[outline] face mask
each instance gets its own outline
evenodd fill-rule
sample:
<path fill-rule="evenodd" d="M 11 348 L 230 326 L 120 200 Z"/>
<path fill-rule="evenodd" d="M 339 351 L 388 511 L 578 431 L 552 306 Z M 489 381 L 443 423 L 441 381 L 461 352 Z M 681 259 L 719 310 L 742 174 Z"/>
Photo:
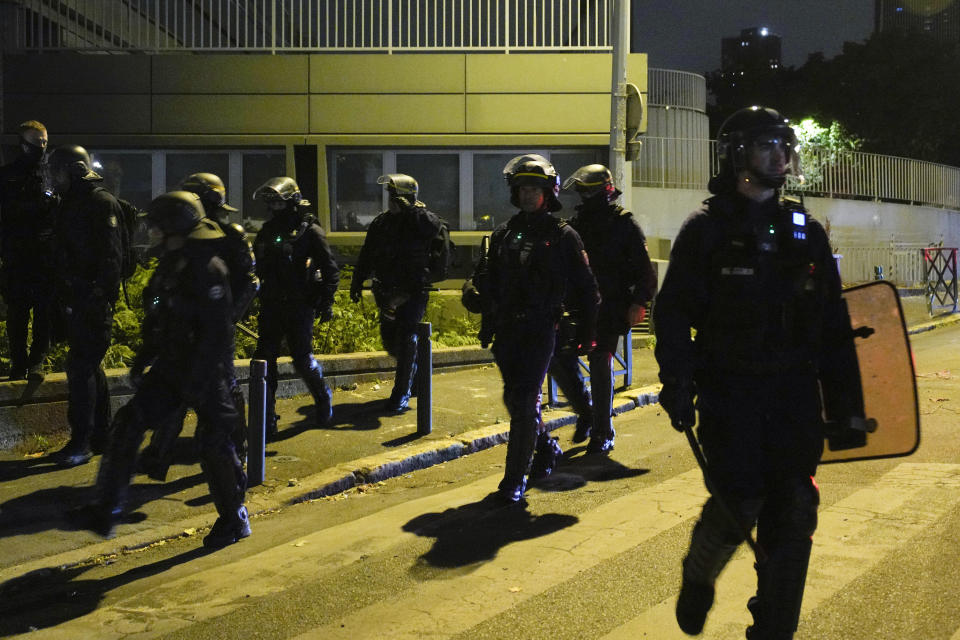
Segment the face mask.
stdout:
<path fill-rule="evenodd" d="M 24 156 L 33 164 L 39 163 L 43 158 L 45 154 L 45 148 L 40 146 L 35 145 L 25 140 L 21 139 L 21 143 L 20 145 Z"/>
<path fill-rule="evenodd" d="M 150 247 L 153 248 L 159 247 L 164 241 L 164 234 L 158 227 L 151 225 L 148 229 L 148 236 Z"/>

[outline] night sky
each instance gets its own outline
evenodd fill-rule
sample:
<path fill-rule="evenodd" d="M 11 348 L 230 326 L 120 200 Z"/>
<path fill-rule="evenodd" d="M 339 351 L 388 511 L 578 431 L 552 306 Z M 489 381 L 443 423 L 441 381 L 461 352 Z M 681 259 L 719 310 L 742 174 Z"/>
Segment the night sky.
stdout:
<path fill-rule="evenodd" d="M 631 28 L 632 50 L 649 54 L 648 65 L 652 67 L 703 73 L 718 69 L 720 65 L 721 38 L 737 36 L 743 28 L 766 27 L 782 38 L 783 65 L 800 67 L 811 52 L 822 51 L 828 59 L 840 53 L 844 41 L 862 42 L 872 34 L 874 19 L 874 0 L 632 0 L 634 20 Z"/>

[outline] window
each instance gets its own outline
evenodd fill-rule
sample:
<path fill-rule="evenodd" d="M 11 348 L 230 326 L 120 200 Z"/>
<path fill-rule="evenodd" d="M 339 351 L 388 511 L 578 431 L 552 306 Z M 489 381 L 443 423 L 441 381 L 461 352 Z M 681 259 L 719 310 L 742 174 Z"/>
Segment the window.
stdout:
<path fill-rule="evenodd" d="M 511 151 L 494 153 L 478 152 L 473 155 L 473 218 L 476 230 L 491 230 L 500 224 L 507 221 L 518 209 L 510 203 L 510 193 L 503 176 L 503 168 L 511 159 L 524 152 Z"/>
<path fill-rule="evenodd" d="M 328 165 L 332 174 L 329 183 L 332 187 L 330 193 L 331 229 L 337 231 L 357 231 L 366 229 L 375 216 L 383 211 L 383 188 L 377 184 L 377 178 L 383 174 L 383 158 L 381 152 L 360 152 L 330 151 Z"/>
<path fill-rule="evenodd" d="M 417 180 L 419 187 L 419 199 L 425 202 L 428 208 L 446 221 L 451 230 L 460 230 L 460 174 L 459 155 L 455 153 L 398 153 L 396 155 L 396 172 L 412 176 Z"/>
<path fill-rule="evenodd" d="M 255 190 L 271 178 L 286 175 L 284 156 L 281 152 L 244 152 L 242 158 L 242 205 L 243 227 L 249 231 L 257 231 L 270 214 L 263 202 L 254 201 L 252 197 Z M 311 201 L 315 198 L 314 194 L 303 193 L 303 197 Z M 317 210 L 315 204 L 311 211 Z"/>
<path fill-rule="evenodd" d="M 146 207 L 152 199 L 153 195 L 152 180 L 152 158 L 150 153 L 126 153 L 105 151 L 93 153 L 91 157 L 94 170 L 104 177 L 103 186 L 115 195 L 128 201 L 142 209 Z"/>
<path fill-rule="evenodd" d="M 607 148 L 579 148 L 575 149 L 528 149 L 494 150 L 478 149 L 454 151 L 440 149 L 418 150 L 359 150 L 331 149 L 328 153 L 328 182 L 331 186 L 331 231 L 351 231 L 364 230 L 373 218 L 386 207 L 384 191 L 376 182 L 378 176 L 388 173 L 402 173 L 413 176 L 419 183 L 421 199 L 428 207 L 446 220 L 452 230 L 491 230 L 511 217 L 518 209 L 510 203 L 510 194 L 501 172 L 509 160 L 524 153 L 536 153 L 546 156 L 555 166 L 562 180 L 582 166 L 595 163 L 606 164 Z M 560 198 L 566 210 L 561 215 L 569 217 L 580 198 L 561 191 Z"/>
<path fill-rule="evenodd" d="M 202 172 L 216 174 L 227 186 L 229 182 L 229 154 L 225 152 L 187 152 L 181 153 L 167 152 L 165 156 L 166 172 L 166 191 L 177 189 L 178 185 L 189 175 Z"/>

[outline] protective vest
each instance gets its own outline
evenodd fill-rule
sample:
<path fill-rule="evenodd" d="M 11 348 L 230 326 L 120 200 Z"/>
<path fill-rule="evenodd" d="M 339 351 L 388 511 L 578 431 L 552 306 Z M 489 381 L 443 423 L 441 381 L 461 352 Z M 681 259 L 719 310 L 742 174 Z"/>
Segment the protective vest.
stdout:
<path fill-rule="evenodd" d="M 539 316 L 548 315 L 555 320 L 560 317 L 566 292 L 567 271 L 561 248 L 561 233 L 567 223 L 546 214 L 532 216 L 520 213 L 494 232 L 491 240 L 491 260 L 497 264 L 496 296 L 498 316 L 535 315 Z"/>
<path fill-rule="evenodd" d="M 810 217 L 799 201 L 787 199 L 753 211 L 744 211 L 729 200 L 716 197 L 706 201 L 708 217 L 714 221 L 707 276 L 709 304 L 695 340 L 700 362 L 712 368 L 759 373 L 814 367 L 819 349 L 826 290 L 824 264 L 810 238 Z"/>

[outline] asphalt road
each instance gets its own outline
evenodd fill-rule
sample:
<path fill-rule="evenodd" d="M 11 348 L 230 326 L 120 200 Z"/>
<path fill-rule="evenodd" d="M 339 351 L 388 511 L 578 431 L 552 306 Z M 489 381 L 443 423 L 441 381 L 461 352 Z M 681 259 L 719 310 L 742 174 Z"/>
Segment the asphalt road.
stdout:
<path fill-rule="evenodd" d="M 34 630 L 37 638 L 566 638 L 683 638 L 673 619 L 680 561 L 705 493 L 700 473 L 683 437 L 673 431 L 657 405 L 619 415 L 617 446 L 610 459 L 590 458 L 570 442 L 571 426 L 559 430 L 568 461 L 548 482 L 530 491 L 527 510 L 494 508 L 485 499 L 502 475 L 503 445 L 333 497 L 286 507 L 254 518 L 252 537 L 216 553 L 206 553 L 192 535 L 74 565 L 35 568 L 0 582 L 0 636 Z M 956 437 L 960 396 L 960 325 L 913 336 L 923 433 L 921 446 L 911 457 L 822 466 L 818 474 L 822 502 L 798 640 L 960 639 L 960 561 L 956 533 L 960 528 L 960 440 Z M 750 552 L 742 548 L 719 579 L 717 600 L 702 637 L 713 640 L 741 638 L 750 618 L 745 605 L 755 586 Z"/>

